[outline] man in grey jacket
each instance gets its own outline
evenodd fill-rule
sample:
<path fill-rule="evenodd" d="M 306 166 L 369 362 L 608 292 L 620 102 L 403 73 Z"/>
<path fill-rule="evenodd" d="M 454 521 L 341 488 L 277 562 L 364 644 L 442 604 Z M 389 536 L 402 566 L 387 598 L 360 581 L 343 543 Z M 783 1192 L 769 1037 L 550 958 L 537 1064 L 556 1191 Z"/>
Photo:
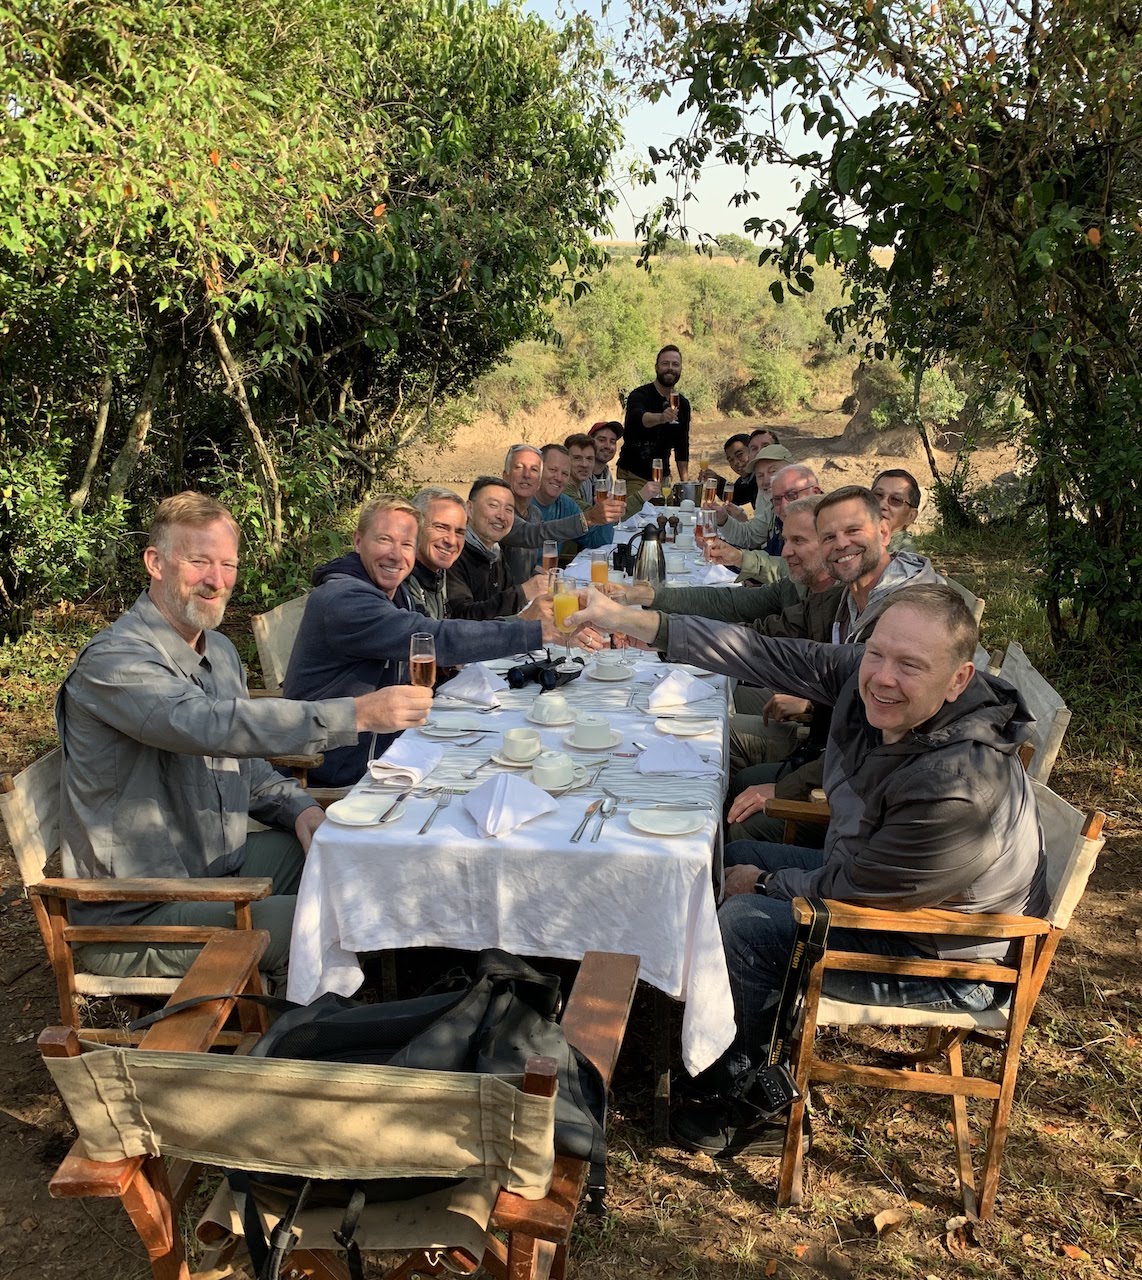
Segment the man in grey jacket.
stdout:
<path fill-rule="evenodd" d="M 75 659 L 55 702 L 62 756 L 60 831 L 62 863 L 66 876 L 181 879 L 241 875 L 272 878 L 274 896 L 252 904 L 253 925 L 272 935 L 261 965 L 275 983 L 284 980 L 294 903 L 305 852 L 325 812 L 292 780 L 277 774 L 261 757 L 272 754 L 309 754 L 355 742 L 359 732 L 393 732 L 425 722 L 432 693 L 406 685 L 314 702 L 248 698 L 243 667 L 233 645 L 217 632 L 238 573 L 238 528 L 227 508 L 200 493 L 186 492 L 164 500 L 155 514 L 143 559 L 151 583 L 129 611 L 91 640 Z M 191 902 L 73 906 L 73 924 L 233 925 L 233 907 L 227 903 Z M 193 961 L 199 947 L 109 943 L 84 946 L 81 960 L 91 971 L 116 976 L 181 976 Z M 248 835 L 248 816 L 275 829 Z"/>
<path fill-rule="evenodd" d="M 954 590 L 944 585 L 920 585 L 893 592 L 865 644 L 836 646 L 761 637 L 756 632 L 692 618 L 669 618 L 627 610 L 594 596 L 572 621 L 593 623 L 665 646 L 670 659 L 762 683 L 778 684 L 833 708 L 823 779 L 832 812 L 823 851 L 749 841 L 727 845 L 726 901 L 719 914 L 736 1014 L 737 1034 L 728 1052 L 697 1081 L 706 1096 L 677 1111 L 671 1129 L 682 1146 L 709 1153 L 779 1154 L 785 1130 L 730 1094 L 734 1083 L 761 1061 L 769 1040 L 795 933 L 789 901 L 798 896 L 831 898 L 883 909 L 939 908 L 964 912 L 1042 915 L 1047 900 L 1042 842 L 1034 795 L 1016 753 L 1032 719 L 1013 687 L 975 671 L 972 659 L 979 636 L 973 617 Z M 984 1010 L 1002 994 L 985 982 L 839 972 L 829 975 L 825 989 L 832 996 L 864 1003 Z M 933 935 L 833 930 L 829 945 L 839 950 L 887 955 L 1002 961 L 1008 945 Z"/>

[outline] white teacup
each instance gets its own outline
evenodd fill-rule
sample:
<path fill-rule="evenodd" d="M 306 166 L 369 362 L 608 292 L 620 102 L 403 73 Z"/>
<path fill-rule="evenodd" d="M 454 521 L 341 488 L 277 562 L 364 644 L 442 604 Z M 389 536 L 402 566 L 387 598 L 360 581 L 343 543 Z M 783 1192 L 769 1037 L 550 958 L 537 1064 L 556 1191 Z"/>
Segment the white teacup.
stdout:
<path fill-rule="evenodd" d="M 531 779 L 537 787 L 552 789 L 569 786 L 574 780 L 574 762 L 566 753 L 554 751 L 543 751 L 534 760 L 531 771 Z"/>
<path fill-rule="evenodd" d="M 594 713 L 581 713 L 576 716 L 575 728 L 570 740 L 573 745 L 586 748 L 605 747 L 609 745 L 611 740 L 611 729 L 608 720 L 602 715 Z"/>
<path fill-rule="evenodd" d="M 508 759 L 523 763 L 539 756 L 540 750 L 540 737 L 537 730 L 525 728 L 514 728 L 505 731 L 503 735 L 503 753 Z"/>
<path fill-rule="evenodd" d="M 622 666 L 625 655 L 624 650 L 610 649 L 601 649 L 595 655 L 596 666 L 612 671 Z"/>
<path fill-rule="evenodd" d="M 668 553 L 665 558 L 667 572 L 676 574 L 684 572 L 686 567 L 686 561 L 683 555 L 676 553 Z"/>
<path fill-rule="evenodd" d="M 543 693 L 536 697 L 531 709 L 531 717 L 538 722 L 548 724 L 565 723 L 569 718 L 569 705 L 565 696 L 557 690 Z"/>
<path fill-rule="evenodd" d="M 696 505 L 694 501 L 689 499 L 685 499 L 680 503 L 679 512 L 692 512 L 696 510 Z"/>

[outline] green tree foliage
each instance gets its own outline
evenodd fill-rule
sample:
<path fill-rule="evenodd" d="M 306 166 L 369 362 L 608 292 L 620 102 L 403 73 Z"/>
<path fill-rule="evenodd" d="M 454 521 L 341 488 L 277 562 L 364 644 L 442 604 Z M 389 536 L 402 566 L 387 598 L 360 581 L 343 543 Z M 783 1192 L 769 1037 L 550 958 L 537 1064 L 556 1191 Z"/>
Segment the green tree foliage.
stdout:
<path fill-rule="evenodd" d="M 839 274 L 823 270 L 818 291 L 778 307 L 767 288 L 775 273 L 762 274 L 750 263 L 737 265 L 690 252 L 659 261 L 651 274 L 638 269 L 631 255 L 613 259 L 585 295 L 569 306 L 552 310 L 558 339 L 550 346 L 524 342 L 512 351 L 510 361 L 479 382 L 480 407 L 508 419 L 518 408 L 532 409 L 547 397 L 557 397 L 578 413 L 619 412 L 626 393 L 652 377 L 654 354 L 665 341 L 677 341 L 684 349 L 684 390 L 698 413 L 719 415 L 792 411 L 810 400 L 818 388 L 832 396 L 839 376 L 847 389 L 852 359 L 836 348 L 826 310 L 839 298 Z"/>
<path fill-rule="evenodd" d="M 1005 384 L 1028 406 L 1026 448 L 1045 524 L 1042 554 L 1049 622 L 1056 643 L 1069 635 L 1063 600 L 1073 600 L 1074 636 L 1096 623 L 1108 639 L 1136 638 L 1142 621 L 1142 444 L 1137 425 L 1142 413 L 1142 127 L 1142 11 L 1107 0 L 989 0 L 933 5 L 917 0 L 829 0 L 779 5 L 768 0 L 731 10 L 688 0 L 663 8 L 637 0 L 631 73 L 644 75 L 647 96 L 661 95 L 664 75 L 682 87 L 697 123 L 655 159 L 685 178 L 710 158 L 741 167 L 746 183 L 759 164 L 775 161 L 801 170 L 804 194 L 790 223 L 747 221 L 746 229 L 771 241 L 785 282 L 774 282 L 775 296 L 812 290 L 818 265 L 842 264 L 849 291 L 831 317 L 837 331 L 863 335 L 871 355 L 895 354 L 909 374 L 947 356 L 986 385 Z M 677 202 L 650 223 L 663 236 L 685 217 Z"/>
<path fill-rule="evenodd" d="M 153 0 L 0 0 L 0 92 L 9 109 L 0 120 L 0 474 L 13 476 L 33 445 L 46 449 L 56 481 L 41 496 L 91 553 L 110 526 L 137 524 L 136 507 L 153 496 L 206 481 L 247 497 L 242 513 L 270 561 L 293 554 L 316 518 L 398 471 L 400 452 L 445 438 L 459 411 L 453 398 L 518 340 L 551 332 L 550 304 L 575 292 L 603 258 L 592 237 L 605 230 L 612 198 L 602 184 L 618 134 L 606 75 L 586 24 L 554 30 L 509 1 L 397 0 L 371 7 L 340 0 L 199 0 L 193 7 Z M 0 503 L 0 542 L 34 546 L 18 502 Z M 10 595 L 57 588 L 4 564 L 0 584 Z"/>

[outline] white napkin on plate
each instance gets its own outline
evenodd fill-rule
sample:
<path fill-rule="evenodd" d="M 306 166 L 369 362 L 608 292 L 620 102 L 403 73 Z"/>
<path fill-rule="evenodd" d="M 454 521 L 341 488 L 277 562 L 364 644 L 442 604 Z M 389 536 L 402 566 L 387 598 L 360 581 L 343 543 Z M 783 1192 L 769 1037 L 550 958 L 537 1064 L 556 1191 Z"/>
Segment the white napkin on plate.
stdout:
<path fill-rule="evenodd" d="M 721 772 L 719 765 L 706 762 L 690 744 L 666 739 L 652 742 L 640 755 L 636 770 L 641 774 L 671 774 L 687 777 L 717 777 Z"/>
<path fill-rule="evenodd" d="M 494 707 L 501 706 L 496 693 L 510 688 L 506 680 L 482 663 L 474 663 L 467 666 L 453 678 L 437 688 L 437 694 L 483 706 Z"/>
<path fill-rule="evenodd" d="M 658 683 L 648 697 L 648 709 L 652 710 L 691 703 L 708 698 L 712 692 L 709 683 L 681 670 L 675 670 Z"/>
<path fill-rule="evenodd" d="M 737 576 L 734 571 L 723 565 L 717 564 L 710 564 L 694 570 L 691 575 L 693 581 L 700 585 L 716 585 L 735 581 Z"/>
<path fill-rule="evenodd" d="M 482 836 L 491 837 L 504 835 L 536 817 L 559 810 L 556 800 L 527 779 L 517 774 L 498 774 L 467 793 L 463 798 L 462 805 L 476 823 Z"/>
<path fill-rule="evenodd" d="M 418 786 L 439 764 L 444 754 L 443 748 L 409 734 L 401 734 L 380 757 L 369 762 L 369 772 L 375 781 Z"/>

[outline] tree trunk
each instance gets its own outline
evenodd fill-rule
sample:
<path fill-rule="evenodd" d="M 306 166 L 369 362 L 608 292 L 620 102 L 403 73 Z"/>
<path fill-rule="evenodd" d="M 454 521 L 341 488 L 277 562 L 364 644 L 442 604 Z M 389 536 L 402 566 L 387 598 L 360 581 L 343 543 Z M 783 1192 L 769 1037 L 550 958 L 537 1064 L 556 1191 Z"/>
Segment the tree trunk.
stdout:
<path fill-rule="evenodd" d="M 244 425 L 261 473 L 262 502 L 270 537 L 271 552 L 276 557 L 281 555 L 284 535 L 281 490 L 274 462 L 264 437 L 253 416 L 240 371 L 217 320 L 212 319 L 208 325 L 228 387 L 239 407 Z"/>
<path fill-rule="evenodd" d="M 79 486 L 70 497 L 70 504 L 77 512 L 83 509 L 89 497 L 92 482 L 104 442 L 113 386 L 112 374 L 108 371 L 103 376 L 100 387 L 96 421 L 88 457 L 83 476 Z"/>
<path fill-rule="evenodd" d="M 109 500 L 123 499 L 128 482 L 140 456 L 152 423 L 154 409 L 163 388 L 168 372 L 182 360 L 181 350 L 161 346 L 153 355 L 150 369 L 124 442 L 110 469 L 107 494 Z"/>

